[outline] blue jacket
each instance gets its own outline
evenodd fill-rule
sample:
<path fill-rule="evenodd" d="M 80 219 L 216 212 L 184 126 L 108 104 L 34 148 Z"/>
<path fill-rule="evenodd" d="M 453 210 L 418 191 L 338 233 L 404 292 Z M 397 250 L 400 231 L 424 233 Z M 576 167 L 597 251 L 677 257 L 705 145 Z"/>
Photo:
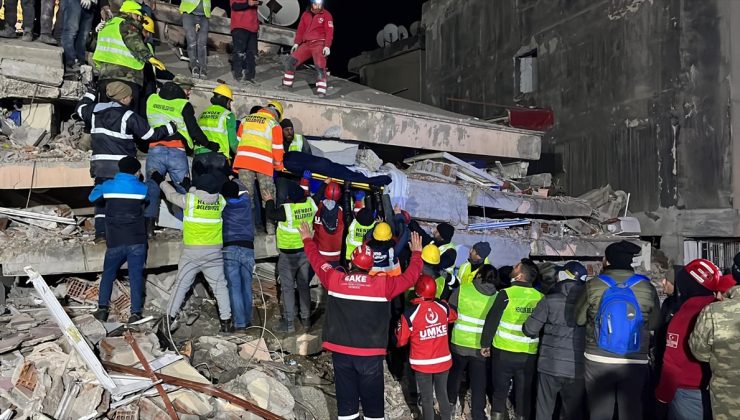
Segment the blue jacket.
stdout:
<path fill-rule="evenodd" d="M 105 207 L 106 239 L 108 248 L 130 245 L 143 244 L 147 243 L 145 220 L 143 210 L 146 203 L 147 186 L 133 175 L 125 173 L 117 173 L 114 178 L 95 186 L 89 196 L 89 201 L 94 203 L 104 199 Z"/>
<path fill-rule="evenodd" d="M 240 246 L 250 248 L 254 248 L 254 226 L 251 197 L 244 191 L 240 191 L 241 195 L 237 198 L 228 198 L 227 203 L 222 213 L 223 225 L 223 246 Z"/>

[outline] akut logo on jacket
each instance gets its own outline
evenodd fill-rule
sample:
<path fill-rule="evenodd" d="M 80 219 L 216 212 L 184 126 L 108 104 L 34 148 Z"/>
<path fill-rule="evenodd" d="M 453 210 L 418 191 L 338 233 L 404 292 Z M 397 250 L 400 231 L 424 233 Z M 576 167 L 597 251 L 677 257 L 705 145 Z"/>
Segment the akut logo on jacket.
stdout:
<path fill-rule="evenodd" d="M 447 336 L 447 324 L 439 324 L 439 315 L 430 308 L 428 308 L 425 315 L 425 319 L 427 326 L 424 330 L 420 331 L 420 340 L 427 340 Z"/>

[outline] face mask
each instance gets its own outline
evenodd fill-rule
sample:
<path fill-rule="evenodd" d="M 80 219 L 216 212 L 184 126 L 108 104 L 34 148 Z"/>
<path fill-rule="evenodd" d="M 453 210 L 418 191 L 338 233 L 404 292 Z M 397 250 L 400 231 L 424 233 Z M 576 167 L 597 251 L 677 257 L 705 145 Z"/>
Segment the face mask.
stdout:
<path fill-rule="evenodd" d="M 336 205 L 336 201 L 332 200 L 325 199 L 323 202 L 325 208 L 330 211 L 333 210 Z"/>

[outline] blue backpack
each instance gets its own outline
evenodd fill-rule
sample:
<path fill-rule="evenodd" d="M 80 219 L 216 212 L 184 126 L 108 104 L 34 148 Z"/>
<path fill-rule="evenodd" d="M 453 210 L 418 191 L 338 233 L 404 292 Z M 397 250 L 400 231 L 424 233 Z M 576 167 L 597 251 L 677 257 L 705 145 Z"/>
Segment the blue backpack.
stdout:
<path fill-rule="evenodd" d="M 637 352 L 640 348 L 641 340 L 641 329 L 643 325 L 643 316 L 638 301 L 631 288 L 635 284 L 648 279 L 641 275 L 636 274 L 620 284 L 606 275 L 601 275 L 597 277 L 608 286 L 601 299 L 595 321 L 595 336 L 597 345 L 605 351 L 621 355 Z"/>

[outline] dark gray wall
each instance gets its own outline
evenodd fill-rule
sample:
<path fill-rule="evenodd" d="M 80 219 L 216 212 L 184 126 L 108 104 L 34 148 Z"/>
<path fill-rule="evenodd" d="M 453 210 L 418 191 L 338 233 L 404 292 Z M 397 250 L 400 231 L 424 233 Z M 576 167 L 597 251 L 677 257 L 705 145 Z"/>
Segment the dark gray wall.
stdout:
<path fill-rule="evenodd" d="M 630 210 L 634 212 L 673 206 L 690 209 L 731 207 L 732 178 L 730 136 L 728 61 L 719 48 L 723 40 L 717 3 L 723 0 L 590 0 L 431 0 L 424 4 L 423 23 L 426 29 L 425 102 L 454 111 L 489 119 L 503 114 L 502 108 L 450 101 L 451 97 L 496 104 L 522 104 L 553 108 L 557 125 L 546 137 L 542 150 L 561 159 L 565 191 L 574 196 L 607 183 L 631 193 Z M 514 56 L 526 47 L 537 47 L 538 91 L 514 98 Z"/>

